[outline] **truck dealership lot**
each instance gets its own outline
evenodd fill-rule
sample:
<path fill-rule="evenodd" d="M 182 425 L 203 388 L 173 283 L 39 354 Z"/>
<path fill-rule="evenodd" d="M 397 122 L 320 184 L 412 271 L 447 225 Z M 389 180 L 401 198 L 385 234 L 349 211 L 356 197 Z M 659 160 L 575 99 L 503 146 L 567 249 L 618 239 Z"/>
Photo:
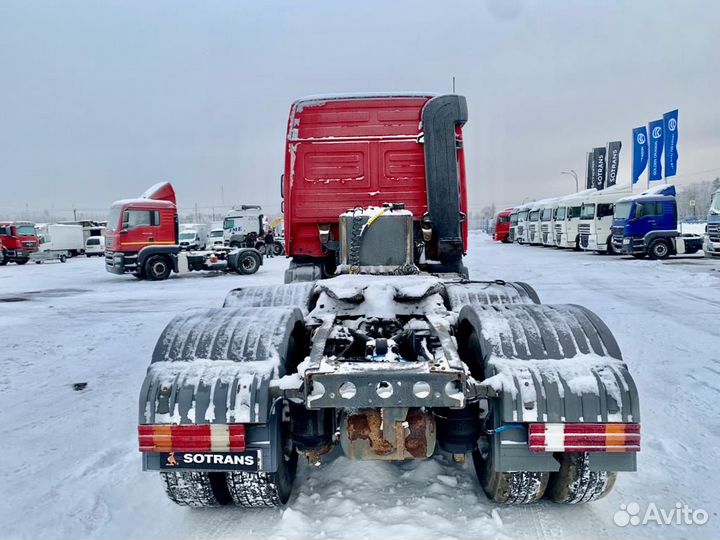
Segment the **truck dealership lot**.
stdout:
<path fill-rule="evenodd" d="M 716 408 L 720 397 L 720 262 L 690 256 L 661 262 L 495 243 L 484 234 L 472 233 L 467 263 L 472 278 L 528 281 L 544 303 L 573 303 L 585 305 L 603 318 L 614 333 L 635 377 L 641 397 L 643 441 L 637 473 L 618 474 L 618 485 L 605 500 L 573 508 L 543 502 L 532 507 L 506 507 L 490 504 L 475 480 L 470 460 L 462 467 L 453 466 L 445 454 L 428 461 L 400 463 L 354 462 L 338 456 L 316 470 L 303 463 L 290 504 L 283 510 L 195 510 L 177 507 L 166 499 L 157 475 L 141 473 L 136 431 L 138 391 L 159 333 L 175 314 L 188 308 L 220 306 L 226 293 L 234 287 L 281 283 L 287 259 L 267 260 L 257 275 L 193 274 L 156 283 L 108 274 L 101 259 L 73 258 L 65 264 L 11 265 L 0 269 L 0 322 L 4 352 L 0 357 L 0 399 L 4 420 L 0 426 L 5 462 L 0 477 L 6 493 L 0 511 L 3 537 L 163 538 L 206 537 L 490 538 L 521 537 L 558 538 L 717 537 L 720 506 L 715 487 L 720 483 L 720 420 Z M 637 502 L 642 513 L 650 503 L 669 512 L 679 504 L 706 511 L 710 518 L 705 525 L 616 525 L 613 519 L 622 506 Z"/>

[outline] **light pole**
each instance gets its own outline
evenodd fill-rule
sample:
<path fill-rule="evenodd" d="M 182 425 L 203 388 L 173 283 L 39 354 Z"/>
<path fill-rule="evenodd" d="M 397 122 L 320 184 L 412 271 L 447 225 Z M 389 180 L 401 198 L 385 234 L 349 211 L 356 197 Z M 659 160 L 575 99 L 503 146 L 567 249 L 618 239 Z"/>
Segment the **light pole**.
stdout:
<path fill-rule="evenodd" d="M 576 192 L 579 192 L 578 177 L 576 171 L 575 171 L 571 169 L 570 171 L 561 171 L 561 174 L 571 175 L 574 177 L 576 188 Z"/>

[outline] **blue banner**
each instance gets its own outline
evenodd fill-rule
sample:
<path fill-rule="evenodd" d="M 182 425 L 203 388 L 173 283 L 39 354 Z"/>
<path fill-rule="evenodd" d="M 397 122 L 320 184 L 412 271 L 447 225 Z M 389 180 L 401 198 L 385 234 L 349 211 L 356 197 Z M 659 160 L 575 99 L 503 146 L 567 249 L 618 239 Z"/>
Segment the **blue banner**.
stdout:
<path fill-rule="evenodd" d="M 677 165 L 678 155 L 677 151 L 678 129 L 678 109 L 663 114 L 664 132 L 664 149 L 665 177 L 675 176 L 677 172 Z"/>
<path fill-rule="evenodd" d="M 633 173 L 632 182 L 633 184 L 637 183 L 641 175 L 647 166 L 648 160 L 648 149 L 647 130 L 645 126 L 642 127 L 634 128 L 632 132 L 633 140 Z"/>
<path fill-rule="evenodd" d="M 662 180 L 662 166 L 661 159 L 663 151 L 663 120 L 659 119 L 648 124 L 649 140 L 649 150 L 648 177 L 649 181 Z"/>

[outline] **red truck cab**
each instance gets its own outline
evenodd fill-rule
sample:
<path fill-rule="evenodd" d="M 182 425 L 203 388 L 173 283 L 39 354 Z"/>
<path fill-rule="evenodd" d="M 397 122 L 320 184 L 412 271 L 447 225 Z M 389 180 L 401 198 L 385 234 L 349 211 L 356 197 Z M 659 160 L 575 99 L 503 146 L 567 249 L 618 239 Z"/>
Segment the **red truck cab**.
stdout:
<path fill-rule="evenodd" d="M 493 236 L 494 240 L 506 243 L 510 243 L 510 217 L 514 208 L 510 208 L 502 211 L 497 214 L 495 220 L 495 224 Z"/>
<path fill-rule="evenodd" d="M 2 246 L 3 255 L 0 259 L 0 265 L 4 265 L 10 262 L 14 262 L 20 265 L 27 263 L 31 253 L 38 251 L 39 247 L 39 240 L 36 234 L 34 222 L 19 221 L 17 222 L 0 222 L 0 243 Z"/>
<path fill-rule="evenodd" d="M 105 249 L 106 269 L 113 273 L 121 274 L 129 272 L 141 276 L 143 267 L 138 264 L 138 253 L 148 247 L 170 248 L 178 245 L 178 220 L 175 193 L 170 183 L 165 182 L 154 185 L 139 198 L 120 200 L 113 203 L 110 210 L 105 237 Z"/>
<path fill-rule="evenodd" d="M 339 237 L 339 216 L 353 207 L 380 207 L 385 203 L 404 203 L 406 209 L 412 212 L 418 245 L 423 245 L 422 222 L 432 219 L 436 228 L 446 222 L 445 233 L 426 243 L 424 256 L 434 260 L 442 257 L 437 253 L 452 251 L 455 261 L 461 257 L 467 247 L 467 199 L 464 156 L 461 127 L 466 120 L 467 110 L 464 98 L 457 96 L 436 96 L 430 93 L 398 94 L 314 96 L 300 99 L 291 105 L 286 140 L 286 156 L 282 187 L 284 210 L 286 253 L 294 259 L 292 265 L 312 265 L 319 269 L 320 275 L 332 274 L 337 260 L 337 241 Z M 432 162 L 433 171 L 449 169 L 448 180 L 430 190 L 428 159 Z M 457 194 L 454 199 L 446 193 Z"/>

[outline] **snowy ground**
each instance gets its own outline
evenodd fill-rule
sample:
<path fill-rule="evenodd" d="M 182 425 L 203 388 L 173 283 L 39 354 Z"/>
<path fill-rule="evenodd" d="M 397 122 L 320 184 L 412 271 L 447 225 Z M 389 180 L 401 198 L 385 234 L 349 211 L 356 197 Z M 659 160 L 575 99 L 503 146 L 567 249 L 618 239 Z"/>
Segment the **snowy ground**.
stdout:
<path fill-rule="evenodd" d="M 105 273 L 102 259 L 75 259 L 65 263 L 0 267 L 0 401 L 0 437 L 5 461 L 1 470 L 0 537 L 85 538 L 553 538 L 719 537 L 720 533 L 720 471 L 720 262 L 691 257 L 655 262 L 492 243 L 485 235 L 475 234 L 467 262 L 473 279 L 528 280 L 546 303 L 582 303 L 600 315 L 613 330 L 638 385 L 643 416 L 643 445 L 637 473 L 621 473 L 615 490 L 607 499 L 576 508 L 545 503 L 525 508 L 494 506 L 487 501 L 476 482 L 472 465 L 455 466 L 443 455 L 429 461 L 398 464 L 355 462 L 339 457 L 318 470 L 303 464 L 290 505 L 284 510 L 194 510 L 177 507 L 166 500 L 156 474 L 141 472 L 136 439 L 137 396 L 156 338 L 175 313 L 188 308 L 219 306 L 227 291 L 236 286 L 281 282 L 286 259 L 269 260 L 256 276 L 192 275 L 156 284 Z M 612 518 L 621 506 L 636 502 L 643 513 L 650 502 L 669 512 L 678 503 L 709 512 L 710 519 L 704 526 L 616 526 Z M 87 381 L 87 388 L 77 393 L 71 385 Z"/>

